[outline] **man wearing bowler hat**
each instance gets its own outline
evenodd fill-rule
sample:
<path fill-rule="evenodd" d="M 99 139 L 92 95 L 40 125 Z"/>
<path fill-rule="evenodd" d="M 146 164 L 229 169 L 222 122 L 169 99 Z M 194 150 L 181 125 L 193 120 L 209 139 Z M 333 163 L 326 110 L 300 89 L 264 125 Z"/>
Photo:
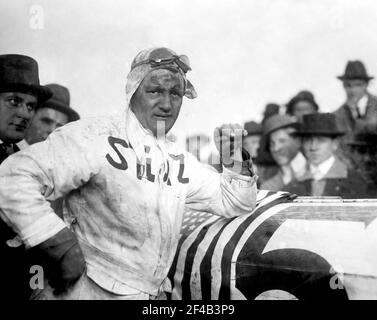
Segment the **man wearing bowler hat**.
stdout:
<path fill-rule="evenodd" d="M 277 191 L 282 190 L 283 186 L 295 179 L 299 176 L 303 174 L 306 165 L 306 161 L 300 150 L 300 139 L 299 139 L 291 134 L 298 129 L 299 125 L 297 119 L 287 115 L 281 115 L 277 114 L 267 119 L 263 126 L 263 132 L 267 139 L 267 147 L 279 168 L 278 172 L 271 178 L 261 183 L 261 189 Z"/>
<path fill-rule="evenodd" d="M 23 139 L 38 106 L 50 97 L 51 93 L 49 89 L 40 85 L 38 67 L 37 62 L 32 58 L 27 56 L 14 54 L 9 54 L 5 55 L 0 55 L 0 164 L 10 155 L 20 150 L 16 144 Z M 0 254 L 1 258 L 0 269 L 0 273 L 2 277 L 1 288 L 1 298 L 13 299 L 18 298 L 26 298 L 28 290 L 28 276 L 31 277 L 25 265 L 25 251 L 21 242 L 17 241 L 16 234 L 1 218 L 0 220 Z"/>
<path fill-rule="evenodd" d="M 366 182 L 353 170 L 347 168 L 347 166 L 336 157 L 336 153 L 339 143 L 339 137 L 345 134 L 337 125 L 335 115 L 328 113 L 320 113 L 303 116 L 303 123 L 301 129 L 292 134 L 302 138 L 302 148 L 308 164 L 305 174 L 289 184 L 282 189 L 301 196 L 340 196 L 344 198 L 367 198 Z"/>
<path fill-rule="evenodd" d="M 33 118 L 32 119 L 31 124 L 26 133 L 25 141 L 30 145 L 44 140 L 56 129 L 70 122 L 78 120 L 80 118 L 78 113 L 74 109 L 70 107 L 70 94 L 68 88 L 65 87 L 58 84 L 47 84 L 46 86 L 53 94 L 51 98 L 40 105 Z"/>

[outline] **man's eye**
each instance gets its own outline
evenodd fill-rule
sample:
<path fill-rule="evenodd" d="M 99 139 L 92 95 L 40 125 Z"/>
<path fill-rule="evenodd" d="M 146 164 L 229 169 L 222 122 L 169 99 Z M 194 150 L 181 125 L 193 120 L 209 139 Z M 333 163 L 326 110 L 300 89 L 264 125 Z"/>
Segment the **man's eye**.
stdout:
<path fill-rule="evenodd" d="M 151 94 L 156 95 L 160 93 L 162 91 L 156 90 L 149 90 L 151 91 L 147 91 Z"/>
<path fill-rule="evenodd" d="M 18 104 L 18 100 L 15 98 L 9 98 L 8 101 L 12 106 L 17 106 Z"/>
<path fill-rule="evenodd" d="M 36 109 L 36 105 L 34 104 L 28 104 L 27 107 L 28 111 L 30 112 L 35 110 Z"/>
<path fill-rule="evenodd" d="M 172 91 L 174 92 L 171 92 L 171 94 L 177 97 L 182 97 L 181 93 L 176 91 Z"/>

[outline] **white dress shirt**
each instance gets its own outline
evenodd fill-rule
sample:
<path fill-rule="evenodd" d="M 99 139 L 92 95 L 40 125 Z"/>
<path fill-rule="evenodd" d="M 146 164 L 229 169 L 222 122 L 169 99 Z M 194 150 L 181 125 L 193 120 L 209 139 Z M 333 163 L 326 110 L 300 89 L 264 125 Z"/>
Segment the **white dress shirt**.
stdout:
<path fill-rule="evenodd" d="M 358 101 L 357 106 L 358 110 L 359 109 L 360 116 L 362 117 L 365 115 L 368 101 L 368 95 L 366 94 Z M 350 109 L 355 120 L 356 119 L 358 118 L 358 112 L 356 108 L 354 107 L 350 107 Z"/>
<path fill-rule="evenodd" d="M 310 172 L 314 180 L 320 180 L 324 178 L 329 171 L 333 164 L 334 164 L 335 160 L 334 156 L 331 156 L 331 157 L 324 161 L 320 164 L 317 166 L 310 164 L 309 167 Z"/>

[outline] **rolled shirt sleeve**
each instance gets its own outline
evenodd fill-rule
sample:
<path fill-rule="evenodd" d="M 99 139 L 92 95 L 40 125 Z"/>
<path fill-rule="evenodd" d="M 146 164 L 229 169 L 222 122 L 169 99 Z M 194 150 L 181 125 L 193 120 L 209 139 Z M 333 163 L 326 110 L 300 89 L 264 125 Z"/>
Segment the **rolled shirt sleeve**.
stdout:
<path fill-rule="evenodd" d="M 256 202 L 257 189 L 256 185 L 257 175 L 251 177 L 239 174 L 225 168 L 221 174 L 209 169 L 205 166 L 197 161 L 192 155 L 188 154 L 186 159 L 189 172 L 190 181 L 186 201 L 186 206 L 190 209 L 200 211 L 206 211 L 218 215 L 224 216 L 228 218 L 250 213 L 255 208 Z"/>

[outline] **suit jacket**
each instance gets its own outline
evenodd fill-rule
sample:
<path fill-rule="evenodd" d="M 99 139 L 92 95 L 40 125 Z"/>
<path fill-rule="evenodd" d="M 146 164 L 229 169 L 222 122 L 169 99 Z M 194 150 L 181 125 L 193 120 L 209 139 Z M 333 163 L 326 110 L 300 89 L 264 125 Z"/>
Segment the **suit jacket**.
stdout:
<path fill-rule="evenodd" d="M 12 229 L 8 227 L 2 219 L 0 219 L 0 241 L 3 242 L 16 236 L 16 234 Z M 11 154 L 8 154 L 4 148 L 0 147 L 0 164 Z M 13 147 L 13 151 L 16 152 L 20 150 L 17 145 L 14 144 Z"/>
<path fill-rule="evenodd" d="M 375 173 L 370 173 L 363 163 L 360 163 L 359 157 L 357 151 L 350 148 L 350 146 L 346 143 L 353 140 L 358 133 L 366 133 L 368 132 L 377 134 L 377 97 L 367 93 L 368 97 L 365 115 L 359 119 L 355 119 L 349 106 L 345 103 L 338 109 L 334 113 L 337 119 L 338 124 L 346 133 L 341 139 L 339 148 L 336 154 L 339 159 L 346 164 L 348 168 L 357 170 L 370 185 L 373 185 L 373 176 Z"/>
<path fill-rule="evenodd" d="M 343 198 L 368 198 L 367 186 L 365 180 L 358 175 L 353 169 L 347 169 L 346 165 L 338 159 L 336 158 L 334 163 L 323 179 L 325 180 L 325 184 L 322 196 L 339 196 Z M 307 170 L 303 176 L 285 186 L 283 190 L 302 196 L 312 196 L 312 183 L 313 179 L 310 172 Z"/>
<path fill-rule="evenodd" d="M 349 140 L 354 138 L 355 134 L 362 132 L 366 132 L 371 131 L 377 133 L 377 97 L 367 93 L 368 98 L 367 103 L 365 114 L 359 119 L 355 119 L 350 108 L 346 103 L 344 104 L 333 113 L 337 117 L 338 125 L 347 132 L 342 140 Z M 370 123 L 372 119 L 374 122 Z"/>
<path fill-rule="evenodd" d="M 283 186 L 285 185 L 283 180 L 281 171 L 279 170 L 275 175 L 267 180 L 262 182 L 260 186 L 260 189 L 265 190 L 278 191 L 282 190 Z"/>
<path fill-rule="evenodd" d="M 12 239 L 16 236 L 16 233 L 0 218 L 0 257 L 1 261 L 0 268 L 0 274 L 4 275 L 2 285 L 2 289 L 0 292 L 0 300 L 27 300 L 31 293 L 31 290 L 29 285 L 29 281 L 32 275 L 29 272 L 31 262 L 30 258 L 23 245 L 18 247 L 9 247 L 6 242 L 7 240 Z M 0 148 L 0 165 L 9 155 L 4 148 Z M 19 149 L 14 143 L 13 150 L 15 152 L 19 151 Z"/>

